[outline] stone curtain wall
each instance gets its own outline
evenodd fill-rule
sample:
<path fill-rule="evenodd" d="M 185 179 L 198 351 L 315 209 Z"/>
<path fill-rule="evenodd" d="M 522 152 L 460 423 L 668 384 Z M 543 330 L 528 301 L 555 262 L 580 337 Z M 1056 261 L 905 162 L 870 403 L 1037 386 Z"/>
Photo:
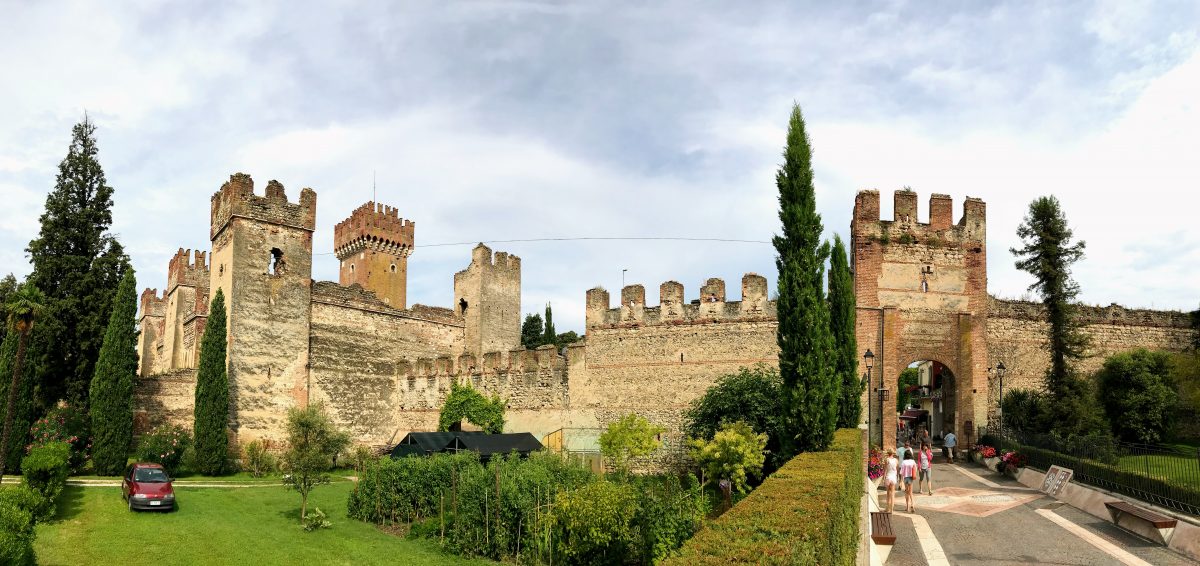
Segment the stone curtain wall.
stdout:
<path fill-rule="evenodd" d="M 197 370 L 193 368 L 186 368 L 158 374 L 138 377 L 135 382 L 134 397 L 134 434 L 140 435 L 161 424 L 173 424 L 191 431 L 193 424 L 195 386 Z"/>
<path fill-rule="evenodd" d="M 1187 313 L 1126 308 L 1113 304 L 1107 307 L 1081 306 L 1076 314 L 1084 324 L 1084 331 L 1091 339 L 1086 358 L 1077 368 L 1083 375 L 1090 376 L 1100 369 L 1105 358 L 1114 354 L 1138 348 L 1176 352 L 1186 351 L 1193 335 Z M 1049 326 L 1045 319 L 1045 311 L 1040 303 L 989 298 L 989 316 L 987 332 L 989 358 L 988 366 L 993 367 L 1002 360 L 1007 368 L 1004 386 L 1006 392 L 1015 389 L 1042 390 L 1044 375 L 1050 364 L 1047 335 Z M 999 380 L 993 377 L 989 384 L 988 421 L 994 423 L 997 417 L 996 409 L 999 403 Z"/>
<path fill-rule="evenodd" d="M 680 460 L 687 446 L 682 434 L 683 413 L 693 400 L 701 396 L 720 376 L 759 364 L 778 365 L 775 303 L 768 300 L 765 278 L 749 273 L 743 279 L 743 301 L 727 301 L 722 279 L 710 279 L 701 287 L 700 300 L 685 302 L 683 285 L 672 281 L 660 285 L 660 306 L 646 307 L 644 289 L 640 284 L 623 288 L 621 306 L 609 309 L 608 292 L 598 288 L 588 292 L 586 347 L 569 348 L 571 427 L 602 428 L 632 411 L 667 429 L 656 461 L 645 464 L 652 468 Z"/>

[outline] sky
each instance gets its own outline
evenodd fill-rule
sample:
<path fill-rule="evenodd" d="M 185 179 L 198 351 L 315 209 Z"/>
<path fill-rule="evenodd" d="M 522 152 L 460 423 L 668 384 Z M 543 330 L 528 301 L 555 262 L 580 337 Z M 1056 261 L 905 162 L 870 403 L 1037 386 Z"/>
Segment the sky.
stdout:
<path fill-rule="evenodd" d="M 1010 249 L 1030 200 L 1053 193 L 1088 251 L 1074 270 L 1084 303 L 1190 310 L 1200 305 L 1200 239 L 1195 217 L 1200 190 L 1200 6 L 1194 2 L 1009 2 L 749 3 L 347 2 L 315 9 L 296 2 L 0 2 L 0 257 L 0 273 L 28 274 L 26 252 L 75 123 L 86 113 L 98 124 L 99 157 L 115 193 L 113 231 L 128 250 L 142 287 L 165 287 L 167 262 L 178 247 L 208 249 L 209 197 L 235 171 L 251 174 L 260 193 L 270 179 L 279 179 L 294 202 L 304 186 L 318 192 L 314 279 L 337 280 L 332 227 L 373 194 L 416 223 L 416 248 L 409 260 L 409 302 L 451 307 L 453 273 L 469 264 L 471 245 L 453 243 L 546 238 L 678 237 L 752 241 L 608 240 L 493 243 L 492 247 L 522 257 L 522 310 L 535 313 L 552 302 L 557 329 L 583 331 L 585 290 L 600 284 L 618 297 L 622 282 L 646 284 L 648 305 L 657 304 L 659 283 L 679 280 L 692 300 L 707 277 L 723 277 L 734 301 L 746 271 L 776 278 L 771 236 L 779 231 L 775 180 L 792 103 L 802 106 L 814 150 L 815 185 L 827 237 L 847 237 L 854 196 L 861 189 L 881 190 L 884 218 L 891 219 L 891 193 L 908 185 L 918 193 L 923 222 L 930 192 L 952 195 L 958 220 L 966 195 L 987 201 L 989 291 L 1002 298 L 1026 297 L 1031 276 L 1014 268 Z"/>

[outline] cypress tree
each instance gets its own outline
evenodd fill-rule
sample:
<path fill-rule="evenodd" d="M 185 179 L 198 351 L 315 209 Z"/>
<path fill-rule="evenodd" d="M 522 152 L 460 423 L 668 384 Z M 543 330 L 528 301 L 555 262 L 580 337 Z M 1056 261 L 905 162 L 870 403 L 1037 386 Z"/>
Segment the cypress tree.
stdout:
<path fill-rule="evenodd" d="M 129 266 L 129 260 L 121 245 L 110 233 L 113 188 L 109 186 L 97 157 L 98 151 L 94 124 L 86 117 L 75 126 L 67 155 L 60 164 L 55 186 L 47 196 L 39 234 L 27 247 L 33 270 L 27 281 L 42 290 L 47 299 L 46 314 L 30 345 L 29 375 L 38 381 L 40 402 L 46 408 L 62 397 L 84 406 L 89 398 L 87 390 L 94 373 L 94 365 L 104 338 L 112 310 L 113 298 L 122 275 Z"/>
<path fill-rule="evenodd" d="M 860 421 L 862 405 L 861 398 L 864 384 L 857 374 L 856 320 L 854 286 L 845 246 L 839 235 L 835 235 L 831 258 L 828 287 L 830 308 L 830 329 L 834 347 L 834 367 L 840 387 L 840 396 L 837 426 L 841 428 L 857 427 Z"/>
<path fill-rule="evenodd" d="M 840 382 L 835 382 L 829 322 L 829 310 L 824 294 L 824 263 L 829 253 L 829 245 L 821 241 L 823 226 L 816 207 L 810 144 L 799 105 L 793 105 L 783 163 L 776 175 L 783 233 L 772 238 L 777 252 L 778 286 L 778 322 L 777 339 L 780 349 L 779 360 L 788 426 L 782 445 L 783 452 L 790 456 L 799 452 L 822 450 L 831 443 L 837 420 Z"/>
<path fill-rule="evenodd" d="M 545 320 L 544 331 L 541 343 L 543 345 L 557 345 L 557 334 L 556 334 L 552 318 L 552 312 L 550 303 L 547 303 L 545 309 Z"/>
<path fill-rule="evenodd" d="M 98 475 L 119 475 L 124 468 L 132 441 L 133 423 L 133 386 L 138 364 L 136 319 L 138 303 L 134 270 L 130 268 L 126 270 L 117 291 L 112 312 L 90 386 L 90 414 L 91 418 L 93 463 Z"/>
<path fill-rule="evenodd" d="M 9 295 L 16 291 L 17 286 L 17 282 L 14 276 L 10 273 L 0 280 L 0 342 L 3 342 L 8 333 L 8 325 L 4 323 L 7 319 L 7 312 L 5 304 L 7 302 Z"/>
<path fill-rule="evenodd" d="M 202 474 L 215 475 L 221 474 L 225 468 L 228 448 L 229 390 L 226 359 L 227 338 L 225 300 L 221 289 L 217 289 L 211 304 L 205 330 L 202 339 L 195 393 L 194 412 L 194 438 L 195 466 Z"/>
<path fill-rule="evenodd" d="M 25 448 L 29 441 L 29 433 L 34 420 L 33 405 L 34 383 L 32 379 L 21 379 L 13 408 L 13 424 L 4 469 L 17 471 L 21 460 L 25 455 Z M 7 399 L 8 390 L 11 384 L 8 378 L 12 375 L 19 338 L 18 332 L 8 332 L 0 344 L 0 394 L 0 399 Z M 0 326 L 8 326 L 1 322 Z"/>
<path fill-rule="evenodd" d="M 523 322 L 521 332 L 521 342 L 524 347 L 528 349 L 534 349 L 541 345 L 543 334 L 543 324 L 541 315 L 537 314 L 527 314 Z"/>
<path fill-rule="evenodd" d="M 1084 257 L 1085 241 L 1072 242 L 1073 235 L 1057 198 L 1049 195 L 1031 201 L 1027 215 L 1017 231 L 1024 247 L 1009 250 L 1017 257 L 1016 267 L 1033 275 L 1036 281 L 1028 287 L 1041 295 L 1049 323 L 1048 338 L 1051 362 L 1043 380 L 1050 399 L 1051 423 L 1063 435 L 1094 432 L 1103 426 L 1087 383 L 1077 375 L 1074 363 L 1084 357 L 1087 340 L 1074 316 L 1075 310 L 1074 300 L 1078 295 L 1080 286 L 1071 278 L 1071 265 Z"/>
<path fill-rule="evenodd" d="M 25 368 L 30 334 L 38 323 L 45 320 L 45 297 L 39 289 L 27 281 L 6 297 L 6 321 L 11 335 L 17 335 L 17 343 L 11 364 L 11 378 L 6 393 L 5 413 L 2 433 L 0 433 L 0 455 L 7 456 L 12 445 L 14 421 L 17 419 L 21 402 L 18 398 L 28 379 L 24 379 Z M 6 458 L 0 458 L 0 479 L 2 479 L 5 468 Z"/>

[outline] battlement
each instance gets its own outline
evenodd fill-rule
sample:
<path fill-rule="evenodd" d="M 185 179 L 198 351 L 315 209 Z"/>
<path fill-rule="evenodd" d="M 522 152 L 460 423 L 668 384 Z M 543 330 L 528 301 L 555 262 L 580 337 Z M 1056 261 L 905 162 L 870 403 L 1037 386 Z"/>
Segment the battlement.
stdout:
<path fill-rule="evenodd" d="M 929 223 L 918 222 L 918 194 L 912 190 L 904 189 L 893 192 L 894 205 L 893 218 L 889 220 L 881 219 L 879 190 L 861 190 L 856 196 L 852 222 L 856 233 L 888 243 L 898 240 L 902 243 L 919 243 L 923 238 L 929 243 L 950 243 L 967 241 L 980 242 L 984 240 L 986 224 L 986 204 L 980 199 L 967 196 L 964 202 L 964 212 L 957 224 L 953 222 L 953 198 L 944 194 L 931 194 L 929 198 Z"/>
<path fill-rule="evenodd" d="M 753 273 L 743 275 L 741 301 L 727 301 L 724 280 L 710 277 L 701 287 L 700 297 L 690 302 L 685 301 L 684 285 L 675 281 L 663 282 L 659 288 L 660 305 L 655 307 L 646 307 L 645 290 L 641 284 L 629 285 L 622 289 L 620 306 L 611 309 L 609 291 L 599 287 L 588 290 L 586 301 L 586 328 L 601 328 L 715 323 L 776 320 L 776 303 L 769 299 L 766 278 Z"/>
<path fill-rule="evenodd" d="M 147 288 L 141 293 L 139 304 L 139 319 L 149 316 L 152 317 L 164 317 L 167 303 L 165 294 L 160 297 L 157 289 Z"/>
<path fill-rule="evenodd" d="M 399 377 L 458 377 L 523 375 L 533 373 L 566 372 L 566 358 L 558 353 L 557 349 L 551 345 L 545 345 L 533 350 L 521 348 L 503 352 L 491 351 L 477 357 L 468 353 L 454 357 L 447 355 L 434 358 L 427 357 L 401 360 L 398 364 Z"/>
<path fill-rule="evenodd" d="M 495 271 L 507 271 L 514 272 L 519 275 L 521 263 L 521 259 L 515 255 L 511 255 L 506 252 L 495 252 L 493 257 L 492 249 L 482 243 L 479 243 L 472 251 L 472 261 L 468 269 L 477 266 L 488 268 L 494 268 Z"/>
<path fill-rule="evenodd" d="M 1178 311 L 1167 311 L 1129 308 L 1113 303 L 1107 306 L 1076 305 L 1074 315 L 1076 321 L 1084 325 L 1119 325 L 1185 329 L 1190 328 L 1191 322 L 1189 313 Z M 1046 309 L 1042 303 L 1016 300 L 1004 300 L 989 295 L 988 308 L 990 318 L 1006 318 L 1044 323 L 1047 319 Z"/>
<path fill-rule="evenodd" d="M 211 222 L 210 237 L 214 239 L 233 218 L 239 217 L 311 231 L 315 230 L 316 202 L 316 193 L 310 188 L 303 189 L 298 203 L 292 203 L 288 201 L 283 185 L 274 180 L 268 182 L 264 196 L 254 195 L 254 184 L 251 177 L 243 173 L 237 173 L 230 176 L 229 180 L 211 197 Z"/>
<path fill-rule="evenodd" d="M 166 293 L 170 293 L 175 287 L 182 285 L 207 289 L 209 285 L 209 273 L 210 267 L 207 260 L 207 253 L 198 249 L 193 253 L 190 249 L 180 248 L 169 262 L 168 271 L 168 282 Z"/>
<path fill-rule="evenodd" d="M 335 225 L 334 240 L 334 249 L 340 261 L 366 248 L 400 257 L 406 257 L 411 254 L 414 246 L 415 222 L 399 217 L 397 208 L 376 203 L 372 201 L 364 204 L 353 211 L 350 217 Z"/>

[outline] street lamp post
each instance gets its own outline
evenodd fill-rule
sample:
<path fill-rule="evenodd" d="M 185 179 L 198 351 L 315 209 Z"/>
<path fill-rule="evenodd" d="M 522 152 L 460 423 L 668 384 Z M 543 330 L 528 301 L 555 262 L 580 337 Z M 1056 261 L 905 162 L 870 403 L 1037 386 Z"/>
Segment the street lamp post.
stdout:
<path fill-rule="evenodd" d="M 996 365 L 996 370 L 999 381 L 999 401 L 1000 405 L 999 409 L 1000 419 L 999 429 L 1000 435 L 1000 444 L 1003 445 L 1004 439 L 1003 429 L 1004 425 L 1003 420 L 1003 380 L 1006 368 L 1002 361 Z"/>
<path fill-rule="evenodd" d="M 870 429 L 872 421 L 870 396 L 871 374 L 873 366 L 874 355 L 869 348 L 864 355 L 864 360 L 867 370 L 866 382 L 868 394 L 868 425 Z M 882 448 L 882 440 L 880 445 Z"/>

